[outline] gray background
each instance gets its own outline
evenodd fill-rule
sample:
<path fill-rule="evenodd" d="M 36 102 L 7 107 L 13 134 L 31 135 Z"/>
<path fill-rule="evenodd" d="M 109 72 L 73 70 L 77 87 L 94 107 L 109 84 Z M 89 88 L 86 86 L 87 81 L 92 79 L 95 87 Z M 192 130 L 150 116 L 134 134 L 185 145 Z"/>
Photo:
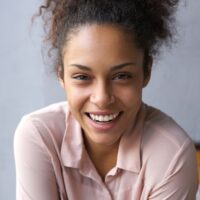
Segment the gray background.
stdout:
<path fill-rule="evenodd" d="M 15 199 L 15 171 L 13 153 L 13 138 L 15 129 L 21 117 L 25 114 L 56 101 L 64 100 L 65 96 L 58 83 L 56 78 L 44 64 L 41 55 L 41 40 L 42 32 L 39 21 L 31 28 L 30 21 L 32 14 L 36 11 L 40 1 L 31 0 L 33 1 L 21 0 L 17 1 L 9 0 L 1 0 L 0 13 L 0 109 L 0 199 L 5 200 L 10 200 Z M 151 81 L 144 93 L 144 101 L 159 108 L 167 113 L 177 120 L 177 121 L 188 133 L 196 142 L 200 142 L 200 77 L 200 69 L 199 65 L 200 61 L 200 1 L 196 0 L 182 1 L 178 14 L 178 29 L 179 31 L 178 42 L 169 52 L 169 49 L 165 50 L 160 60 L 154 63 L 154 68 Z"/>

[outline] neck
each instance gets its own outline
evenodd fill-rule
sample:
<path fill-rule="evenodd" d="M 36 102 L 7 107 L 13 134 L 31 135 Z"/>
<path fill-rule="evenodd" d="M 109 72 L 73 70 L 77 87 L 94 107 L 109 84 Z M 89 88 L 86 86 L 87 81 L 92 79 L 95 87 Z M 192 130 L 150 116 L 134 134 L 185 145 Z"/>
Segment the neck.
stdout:
<path fill-rule="evenodd" d="M 116 165 L 119 143 L 120 140 L 115 143 L 111 145 L 107 145 L 97 144 L 92 142 L 87 138 L 85 136 L 84 140 L 85 142 L 85 146 L 89 156 L 95 167 L 102 179 L 104 179 L 106 174 Z"/>
<path fill-rule="evenodd" d="M 117 155 L 119 144 L 119 142 L 120 140 L 114 143 L 115 144 L 108 145 L 95 143 L 88 138 L 84 137 L 85 146 L 89 155 L 92 155 L 98 158 L 104 157 L 102 158 L 104 158 L 110 155 L 116 154 Z"/>

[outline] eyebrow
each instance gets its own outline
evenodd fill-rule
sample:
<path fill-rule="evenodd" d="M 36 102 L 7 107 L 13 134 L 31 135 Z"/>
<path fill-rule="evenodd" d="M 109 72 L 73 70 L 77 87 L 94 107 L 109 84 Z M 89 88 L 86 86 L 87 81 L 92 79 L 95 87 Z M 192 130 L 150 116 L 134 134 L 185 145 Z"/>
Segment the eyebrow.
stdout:
<path fill-rule="evenodd" d="M 134 62 L 128 62 L 126 63 L 125 63 L 117 65 L 111 67 L 111 71 L 115 71 L 126 67 L 132 65 L 136 65 L 136 63 Z M 90 67 L 79 64 L 71 64 L 68 66 L 72 67 L 76 67 L 82 70 L 87 71 L 91 71 L 91 68 Z"/>

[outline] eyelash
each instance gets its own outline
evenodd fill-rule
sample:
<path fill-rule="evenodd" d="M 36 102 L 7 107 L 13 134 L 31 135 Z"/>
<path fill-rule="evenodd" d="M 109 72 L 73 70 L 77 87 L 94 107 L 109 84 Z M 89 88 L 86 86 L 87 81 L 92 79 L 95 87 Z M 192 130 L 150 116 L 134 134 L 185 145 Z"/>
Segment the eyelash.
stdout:
<path fill-rule="evenodd" d="M 132 74 L 126 72 L 122 72 L 117 74 L 111 79 L 114 80 L 127 80 L 132 78 Z"/>
<path fill-rule="evenodd" d="M 132 79 L 132 74 L 125 72 L 121 72 L 117 74 L 112 77 L 111 80 L 125 80 Z M 91 80 L 91 77 L 87 75 L 81 74 L 79 75 L 77 75 L 73 76 L 73 79 L 80 81 L 87 81 Z"/>
<path fill-rule="evenodd" d="M 79 81 L 87 81 L 91 79 L 88 75 L 81 74 L 79 75 L 73 76 L 73 79 L 75 79 Z"/>

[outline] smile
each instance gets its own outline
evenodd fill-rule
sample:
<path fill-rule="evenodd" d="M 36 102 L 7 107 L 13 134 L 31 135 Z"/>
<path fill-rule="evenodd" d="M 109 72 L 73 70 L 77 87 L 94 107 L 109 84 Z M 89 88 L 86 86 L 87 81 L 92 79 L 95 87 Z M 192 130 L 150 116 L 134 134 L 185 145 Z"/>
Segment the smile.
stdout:
<path fill-rule="evenodd" d="M 87 113 L 87 116 L 92 120 L 96 122 L 110 122 L 116 119 L 120 114 L 120 112 L 117 112 L 119 113 L 115 113 L 106 115 L 100 115 L 89 113 Z"/>

